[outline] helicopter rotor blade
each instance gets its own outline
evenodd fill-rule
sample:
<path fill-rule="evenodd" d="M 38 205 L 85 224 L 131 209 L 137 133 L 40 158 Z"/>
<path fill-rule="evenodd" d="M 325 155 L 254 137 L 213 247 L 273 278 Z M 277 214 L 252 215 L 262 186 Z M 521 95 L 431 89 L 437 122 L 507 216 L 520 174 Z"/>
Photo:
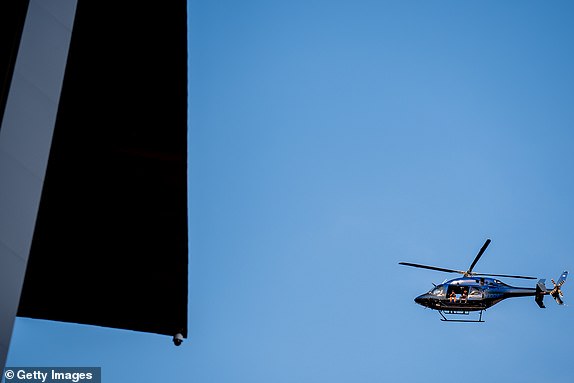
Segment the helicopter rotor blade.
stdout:
<path fill-rule="evenodd" d="M 472 271 L 475 266 L 482 256 L 492 240 L 487 239 L 481 248 L 467 271 L 443 268 L 413 263 L 403 262 L 399 262 L 399 264 L 414 267 L 438 271 L 450 273 L 458 273 L 463 275 L 467 277 L 474 276 L 480 276 L 501 277 L 508 278 L 529 279 L 534 280 L 538 278 L 536 277 L 516 275 L 499 274 L 479 273 Z M 565 281 L 568 274 L 566 270 L 561 276 L 558 281 L 555 285 L 559 288 Z"/>
<path fill-rule="evenodd" d="M 539 278 L 535 277 L 526 276 L 510 275 L 496 274 L 478 273 L 472 273 L 469 275 L 478 276 L 487 276 L 498 277 L 513 278 L 526 279 L 530 279 L 534 280 Z"/>
<path fill-rule="evenodd" d="M 568 273 L 567 271 L 564 271 L 559 278 L 557 283 L 558 287 L 560 287 L 565 283 Z"/>
<path fill-rule="evenodd" d="M 563 305 L 564 303 L 561 297 L 565 296 L 561 290 L 561 286 L 565 283 L 568 273 L 567 271 L 564 271 L 558 280 L 558 282 L 555 282 L 552 278 L 551 281 L 554 286 L 553 290 L 549 293 L 556 301 L 559 305 Z"/>
<path fill-rule="evenodd" d="M 472 271 L 475 265 L 476 265 L 480 258 L 482 256 L 486 249 L 489 245 L 491 241 L 490 239 L 487 239 L 475 258 L 471 265 L 466 273 L 463 274 L 468 275 L 472 275 Z"/>
<path fill-rule="evenodd" d="M 424 265 L 412 263 L 403 262 L 399 262 L 399 264 L 414 267 L 439 271 L 453 273 L 458 273 L 463 274 L 466 272 L 459 270 L 457 270 L 442 268 L 431 266 Z"/>

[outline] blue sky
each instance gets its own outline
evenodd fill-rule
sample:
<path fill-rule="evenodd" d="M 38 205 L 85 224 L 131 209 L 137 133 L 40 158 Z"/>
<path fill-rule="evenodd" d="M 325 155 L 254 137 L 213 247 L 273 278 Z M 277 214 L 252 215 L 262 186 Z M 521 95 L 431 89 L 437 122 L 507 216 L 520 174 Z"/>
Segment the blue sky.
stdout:
<path fill-rule="evenodd" d="M 547 300 L 548 309 L 540 310 L 531 297 L 504 301 L 486 312 L 484 324 L 448 324 L 440 322 L 438 314 L 414 304 L 413 298 L 453 275 L 399 266 L 400 260 L 466 270 L 487 237 L 493 240 L 475 271 L 557 278 L 563 270 L 572 270 L 574 191 L 574 107 L 573 5 L 566 1 L 325 1 L 319 0 L 259 1 L 189 1 L 189 226 L 190 230 L 189 339 L 177 349 L 168 337 L 120 330 L 18 318 L 7 365 L 102 366 L 103 382 L 152 381 L 185 382 L 440 382 L 469 370 L 468 383 L 492 379 L 523 382 L 571 380 L 572 309 Z M 563 287 L 567 305 L 574 296 L 569 282 Z M 504 280 L 518 286 L 532 286 L 532 281 Z"/>

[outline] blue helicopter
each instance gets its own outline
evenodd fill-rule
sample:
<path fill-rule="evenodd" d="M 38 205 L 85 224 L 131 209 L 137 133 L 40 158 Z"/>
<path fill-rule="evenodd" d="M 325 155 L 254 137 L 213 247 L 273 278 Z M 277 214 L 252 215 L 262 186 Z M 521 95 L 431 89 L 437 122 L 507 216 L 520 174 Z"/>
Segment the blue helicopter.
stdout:
<path fill-rule="evenodd" d="M 415 298 L 416 303 L 439 312 L 442 321 L 459 322 L 483 322 L 482 317 L 483 311 L 505 299 L 517 297 L 534 296 L 536 302 L 540 308 L 545 308 L 543 301 L 545 295 L 551 295 L 559 305 L 563 305 L 561 287 L 565 283 L 568 273 L 564 271 L 556 283 L 552 278 L 553 288 L 546 288 L 545 279 L 540 279 L 534 288 L 516 287 L 508 285 L 493 277 L 528 279 L 538 279 L 535 277 L 512 275 L 477 273 L 472 270 L 492 240 L 487 239 L 467 271 L 457 270 L 404 262 L 398 263 L 402 265 L 450 273 L 458 273 L 464 275 L 435 286 L 432 290 Z M 468 315 L 472 312 L 479 312 L 479 319 L 450 319 L 449 315 Z"/>

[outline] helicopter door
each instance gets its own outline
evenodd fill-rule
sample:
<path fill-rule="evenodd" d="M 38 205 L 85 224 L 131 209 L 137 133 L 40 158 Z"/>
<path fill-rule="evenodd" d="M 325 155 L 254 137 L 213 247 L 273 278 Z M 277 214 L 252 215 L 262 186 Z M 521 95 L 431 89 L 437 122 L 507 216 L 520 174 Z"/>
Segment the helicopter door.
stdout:
<path fill-rule="evenodd" d="M 479 300 L 483 299 L 483 295 L 482 290 L 476 287 L 470 287 L 469 289 L 468 300 Z"/>
<path fill-rule="evenodd" d="M 462 293 L 462 289 L 460 286 L 456 285 L 449 285 L 448 288 L 447 292 L 447 296 L 446 296 L 450 303 L 451 302 L 459 302 L 460 298 L 460 296 Z"/>

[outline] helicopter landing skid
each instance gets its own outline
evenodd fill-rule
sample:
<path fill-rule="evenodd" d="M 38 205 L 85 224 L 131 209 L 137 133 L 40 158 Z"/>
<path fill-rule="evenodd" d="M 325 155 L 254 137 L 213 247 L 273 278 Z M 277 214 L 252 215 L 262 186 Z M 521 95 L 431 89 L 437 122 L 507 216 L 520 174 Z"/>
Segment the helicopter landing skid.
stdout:
<path fill-rule="evenodd" d="M 445 314 L 450 315 L 469 315 L 470 313 L 469 311 L 453 310 L 438 310 L 438 311 L 441 316 L 441 321 L 452 322 L 456 322 L 477 323 L 482 323 L 486 321 L 482 320 L 482 316 L 483 310 L 480 311 L 478 320 L 466 319 L 448 319 L 445 315 Z"/>

